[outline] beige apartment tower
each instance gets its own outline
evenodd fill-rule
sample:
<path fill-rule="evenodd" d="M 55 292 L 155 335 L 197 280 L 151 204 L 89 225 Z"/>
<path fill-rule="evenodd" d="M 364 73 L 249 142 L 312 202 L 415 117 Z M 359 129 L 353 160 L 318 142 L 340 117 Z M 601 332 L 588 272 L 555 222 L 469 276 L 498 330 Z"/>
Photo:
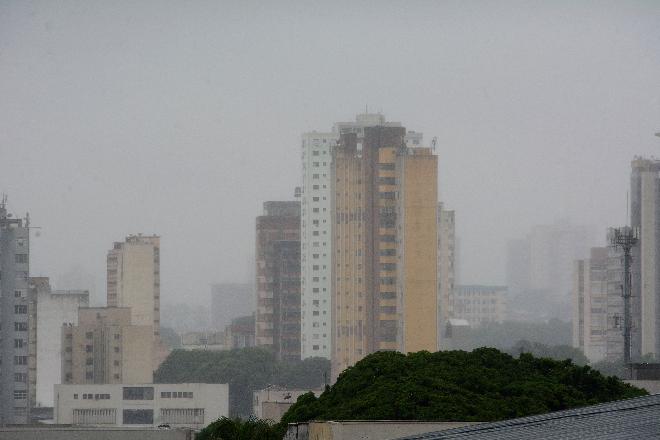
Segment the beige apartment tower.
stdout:
<path fill-rule="evenodd" d="M 106 307 L 108 308 L 79 308 L 78 325 L 66 324 L 62 327 L 62 384 L 76 384 L 149 383 L 153 382 L 153 333 L 151 325 L 132 325 L 131 320 L 131 310 L 127 308 Z"/>
<path fill-rule="evenodd" d="M 160 237 L 155 235 L 147 236 L 140 235 L 129 235 L 124 242 L 115 242 L 113 248 L 107 254 L 107 306 L 112 307 L 127 307 L 131 309 L 131 320 L 133 325 L 152 326 L 154 334 L 158 338 L 160 327 Z"/>
<path fill-rule="evenodd" d="M 335 215 L 333 233 L 333 313 L 332 372 L 333 378 L 368 354 L 381 350 L 395 350 L 406 352 L 425 350 L 435 351 L 437 344 L 437 158 L 430 149 L 407 147 L 405 141 L 406 131 L 404 127 L 376 126 L 365 127 L 362 133 L 349 132 L 341 134 L 338 145 L 333 152 L 332 180 L 333 186 L 332 208 Z"/>

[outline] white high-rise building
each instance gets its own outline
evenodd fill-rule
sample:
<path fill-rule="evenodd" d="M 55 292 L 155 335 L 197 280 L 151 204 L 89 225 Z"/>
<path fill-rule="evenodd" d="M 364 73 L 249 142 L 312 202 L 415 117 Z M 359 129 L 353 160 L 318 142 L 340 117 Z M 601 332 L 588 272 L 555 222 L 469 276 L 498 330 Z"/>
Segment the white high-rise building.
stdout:
<path fill-rule="evenodd" d="M 335 132 L 326 133 L 313 132 L 302 134 L 303 187 L 301 201 L 301 358 L 318 357 L 330 358 L 331 350 L 331 268 L 332 264 L 331 241 L 332 222 L 330 169 L 331 165 L 331 148 L 336 144 L 339 134 Z"/>
<path fill-rule="evenodd" d="M 453 304 L 451 300 L 454 292 L 455 274 L 455 211 L 444 209 L 443 203 L 438 203 L 438 260 L 437 264 L 438 270 L 438 339 L 439 349 L 446 349 L 443 338 L 445 338 L 446 326 L 449 319 L 454 317 L 452 308 Z"/>
<path fill-rule="evenodd" d="M 341 133 L 356 132 L 359 139 L 363 137 L 365 127 L 380 126 L 401 126 L 401 122 L 387 122 L 384 115 L 377 113 L 357 114 L 355 121 L 335 123 L 331 132 L 310 132 L 302 134 L 302 165 L 303 181 L 301 202 L 301 358 L 318 357 L 331 358 L 331 326 L 332 244 L 331 240 L 333 223 L 331 201 L 331 183 L 332 149 L 336 144 Z M 421 145 L 424 136 L 420 132 L 408 131 L 405 137 L 406 146 L 415 147 Z"/>

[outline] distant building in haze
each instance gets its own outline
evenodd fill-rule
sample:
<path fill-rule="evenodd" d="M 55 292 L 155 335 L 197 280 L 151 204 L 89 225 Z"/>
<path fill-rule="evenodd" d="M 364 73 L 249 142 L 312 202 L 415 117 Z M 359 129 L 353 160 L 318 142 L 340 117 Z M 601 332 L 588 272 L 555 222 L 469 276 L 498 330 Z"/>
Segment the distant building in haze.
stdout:
<path fill-rule="evenodd" d="M 256 297 L 257 301 L 255 329 L 255 345 L 272 349 L 278 359 L 300 358 L 300 203 L 296 201 L 288 201 L 276 202 L 264 202 L 263 215 L 256 218 Z M 293 250 L 297 246 L 299 250 Z"/>
<path fill-rule="evenodd" d="M 213 328 L 217 330 L 224 330 L 225 326 L 230 324 L 233 318 L 250 314 L 255 310 L 254 283 L 216 283 L 211 286 L 211 298 L 210 323 Z"/>
<path fill-rule="evenodd" d="M 226 349 L 237 349 L 255 346 L 255 316 L 253 313 L 252 315 L 240 317 L 232 319 L 231 324 L 225 326 L 224 334 L 225 340 L 224 344 Z"/>
<path fill-rule="evenodd" d="M 2 362 L 0 373 L 0 424 L 24 424 L 29 422 L 29 410 L 33 403 L 30 399 L 30 385 L 35 383 L 35 365 L 29 365 L 29 329 L 34 327 L 36 323 L 30 322 L 28 308 L 35 307 L 36 299 L 30 297 L 29 286 L 29 225 L 27 220 L 13 218 L 6 208 L 6 196 L 0 202 L 0 358 Z"/>
<path fill-rule="evenodd" d="M 631 164 L 630 213 L 630 226 L 639 232 L 639 241 L 637 246 L 633 247 L 632 260 L 632 345 L 631 349 L 633 358 L 649 354 L 659 357 L 660 353 L 660 160 L 640 158 L 635 158 Z"/>
<path fill-rule="evenodd" d="M 486 323 L 503 323 L 507 318 L 508 301 L 507 300 L 507 286 L 467 285 L 459 285 L 454 288 L 452 297 L 450 301 L 453 314 L 453 318 L 466 320 L 474 328 Z"/>
<path fill-rule="evenodd" d="M 438 203 L 438 272 L 437 276 L 438 282 L 438 341 L 439 349 L 445 348 L 442 342 L 444 333 L 448 319 L 452 318 L 453 314 L 451 300 L 454 289 L 455 279 L 456 240 L 455 233 L 455 214 L 453 210 L 446 210 L 442 203 Z"/>

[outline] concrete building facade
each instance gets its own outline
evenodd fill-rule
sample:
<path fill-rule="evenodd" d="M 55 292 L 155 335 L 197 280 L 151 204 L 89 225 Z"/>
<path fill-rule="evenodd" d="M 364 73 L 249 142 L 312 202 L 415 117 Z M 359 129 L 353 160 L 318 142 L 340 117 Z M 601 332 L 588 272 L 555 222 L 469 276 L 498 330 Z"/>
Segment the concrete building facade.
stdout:
<path fill-rule="evenodd" d="M 66 324 L 62 326 L 61 334 L 62 356 L 62 384 L 94 384 L 147 383 L 153 381 L 153 325 L 133 325 L 131 321 L 131 310 L 127 308 L 108 307 L 104 308 L 79 308 L 78 325 Z"/>
<path fill-rule="evenodd" d="M 6 210 L 6 196 L 0 202 L 0 354 L 2 361 L 2 367 L 0 371 L 0 424 L 23 424 L 28 422 L 30 406 L 34 403 L 29 399 L 33 392 L 29 387 L 35 383 L 36 365 L 29 365 L 30 344 L 29 327 L 36 324 L 29 321 L 29 308 L 35 307 L 36 298 L 30 298 L 29 279 L 29 248 L 29 220 L 16 219 Z"/>
<path fill-rule="evenodd" d="M 232 349 L 251 347 L 255 346 L 255 316 L 253 313 L 252 315 L 240 317 L 232 319 L 231 324 L 225 327 L 224 333 L 225 339 L 225 348 L 229 350 Z"/>
<path fill-rule="evenodd" d="M 207 384 L 191 383 L 169 384 L 119 384 L 55 385 L 55 423 L 60 424 L 83 426 L 107 426 L 142 427 L 168 425 L 173 428 L 184 427 L 200 429 L 222 416 L 228 416 L 228 384 Z"/>
<path fill-rule="evenodd" d="M 506 286 L 466 285 L 457 285 L 454 290 L 450 302 L 450 306 L 453 311 L 453 318 L 466 320 L 472 327 L 477 327 L 483 324 L 492 322 L 501 323 L 507 319 L 507 312 L 508 306 Z"/>
<path fill-rule="evenodd" d="M 438 349 L 444 349 L 443 340 L 446 336 L 444 333 L 449 319 L 453 317 L 453 312 L 450 306 L 455 282 L 455 250 L 456 246 L 455 235 L 455 214 L 453 210 L 445 210 L 443 203 L 438 203 L 438 256 L 437 260 L 438 266 L 437 270 L 438 286 Z"/>
<path fill-rule="evenodd" d="M 332 236 L 333 243 L 332 310 L 332 373 L 333 377 L 368 354 L 378 350 L 416 351 L 422 349 L 435 350 L 437 346 L 437 157 L 428 149 L 406 147 L 406 131 L 403 126 L 384 126 L 363 127 L 359 132 L 342 132 L 338 145 L 333 152 L 332 181 L 332 211 L 335 215 Z"/>
<path fill-rule="evenodd" d="M 609 247 L 593 247 L 590 252 L 590 259 L 576 260 L 574 264 L 573 285 L 573 309 L 572 330 L 573 346 L 582 350 L 591 362 L 597 362 L 602 360 L 617 361 L 623 358 L 623 304 L 622 293 L 623 271 L 622 254 L 620 250 Z M 613 232 L 611 228 L 608 232 L 608 240 Z"/>
<path fill-rule="evenodd" d="M 256 218 L 256 292 L 257 302 L 255 324 L 255 345 L 271 349 L 279 359 L 295 357 L 299 358 L 300 352 L 300 203 L 296 201 L 286 201 L 284 202 L 265 202 L 263 215 Z M 294 339 L 297 347 L 292 346 Z M 297 246 L 299 250 L 292 250 Z"/>
<path fill-rule="evenodd" d="M 633 358 L 648 354 L 660 357 L 660 168 L 660 161 L 655 159 L 636 158 L 631 162 L 630 225 L 639 231 L 639 243 L 632 251 L 632 339 L 631 350 Z"/>
<path fill-rule="evenodd" d="M 131 311 L 131 321 L 133 325 L 152 326 L 154 335 L 158 338 L 160 329 L 160 237 L 155 235 L 145 236 L 140 234 L 127 236 L 124 242 L 115 242 L 113 248 L 107 252 L 107 307 L 128 307 Z"/>
<path fill-rule="evenodd" d="M 30 284 L 33 296 L 36 300 L 36 305 L 33 309 L 35 313 L 31 313 L 30 319 L 36 323 L 34 354 L 36 364 L 36 385 L 33 389 L 35 406 L 53 407 L 53 386 L 61 382 L 62 348 L 61 328 L 66 323 L 77 325 L 79 308 L 89 307 L 89 292 L 81 290 L 51 290 L 48 277 L 32 277 Z"/>

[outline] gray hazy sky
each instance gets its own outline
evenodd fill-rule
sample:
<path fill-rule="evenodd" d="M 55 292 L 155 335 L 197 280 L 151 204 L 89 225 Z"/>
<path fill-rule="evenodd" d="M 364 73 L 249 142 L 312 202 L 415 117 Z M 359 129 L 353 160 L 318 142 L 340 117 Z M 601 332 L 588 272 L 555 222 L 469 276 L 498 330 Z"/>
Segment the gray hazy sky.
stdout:
<path fill-rule="evenodd" d="M 95 277 L 97 300 L 104 297 L 105 255 L 112 243 L 135 231 L 162 235 L 162 288 L 164 301 L 207 301 L 210 282 L 247 280 L 254 246 L 254 220 L 264 200 L 289 199 L 300 182 L 300 133 L 311 129 L 328 130 L 335 120 L 350 120 L 367 105 L 438 141 L 441 198 L 457 212 L 463 282 L 503 283 L 505 240 L 527 233 L 531 225 L 567 217 L 603 231 L 608 225 L 624 223 L 630 159 L 636 154 L 652 155 L 660 149 L 660 139 L 652 135 L 660 129 L 660 1 L 388 2 L 322 2 L 14 1 L 0 2 L 0 190 L 9 193 L 11 209 L 20 214 L 29 210 L 34 224 L 43 228 L 33 242 L 33 273 L 57 278 L 78 266 Z"/>

